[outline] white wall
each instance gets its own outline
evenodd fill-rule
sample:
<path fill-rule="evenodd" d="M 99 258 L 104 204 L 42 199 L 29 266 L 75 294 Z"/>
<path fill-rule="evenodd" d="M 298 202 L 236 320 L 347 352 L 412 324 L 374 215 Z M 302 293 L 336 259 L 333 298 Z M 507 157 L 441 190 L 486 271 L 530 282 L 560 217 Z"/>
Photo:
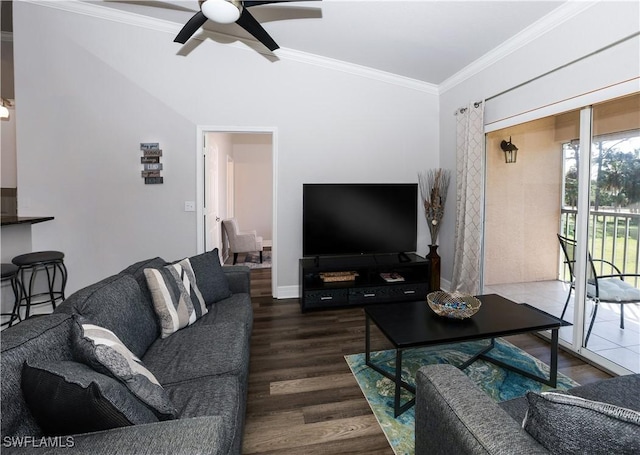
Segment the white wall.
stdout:
<path fill-rule="evenodd" d="M 33 249 L 60 249 L 66 253 L 70 292 L 119 270 L 134 261 L 158 255 L 171 260 L 196 253 L 196 213 L 183 211 L 185 200 L 195 200 L 196 129 L 199 124 L 278 128 L 277 208 L 278 286 L 284 296 L 297 292 L 298 260 L 301 254 L 301 191 L 303 182 L 415 182 L 417 170 L 438 166 L 438 96 L 430 92 L 319 66 L 285 59 L 273 62 L 254 51 L 205 40 L 183 56 L 169 33 L 17 1 L 14 5 L 14 37 L 17 114 L 18 174 L 22 215 L 52 215 L 57 219 L 33 227 Z M 140 176 L 139 142 L 159 142 L 164 151 L 164 185 L 144 185 Z M 419 228 L 419 251 L 426 252 L 426 227 L 422 218 Z"/>
<path fill-rule="evenodd" d="M 640 4 L 636 2 L 603 2 L 595 5 L 570 18 L 561 26 L 549 31 L 526 45 L 515 50 L 511 54 L 442 93 L 440 97 L 440 159 L 442 167 L 455 169 L 456 145 L 455 110 L 472 102 L 491 97 L 562 66 L 570 64 L 562 69 L 487 102 L 485 108 L 485 124 L 494 121 L 535 109 L 633 78 L 637 78 L 640 73 L 640 39 L 636 37 L 575 63 L 570 63 L 638 32 L 638 18 L 640 14 Z M 442 278 L 449 281 L 452 277 L 455 224 L 455 212 L 456 198 L 454 194 L 449 197 L 440 236 L 442 263 Z M 451 184 L 455 191 L 455 180 Z"/>
<path fill-rule="evenodd" d="M 0 152 L 1 161 L 0 165 L 1 171 L 1 177 L 0 186 L 4 188 L 17 188 L 16 157 L 16 139 L 15 110 L 14 106 L 9 108 L 10 115 L 9 118 L 0 120 L 0 144 L 1 154 Z"/>
<path fill-rule="evenodd" d="M 240 229 L 244 231 L 256 230 L 258 235 L 266 242 L 272 243 L 273 207 L 273 167 L 272 134 L 233 134 L 233 159 L 235 164 L 234 169 L 235 204 L 234 211 Z"/>

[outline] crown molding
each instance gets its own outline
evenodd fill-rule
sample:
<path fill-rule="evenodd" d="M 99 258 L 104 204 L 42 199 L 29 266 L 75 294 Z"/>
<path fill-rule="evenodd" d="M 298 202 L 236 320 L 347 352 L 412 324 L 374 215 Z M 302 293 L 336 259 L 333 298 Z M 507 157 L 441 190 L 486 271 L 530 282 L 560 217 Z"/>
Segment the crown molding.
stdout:
<path fill-rule="evenodd" d="M 132 25 L 158 31 L 170 33 L 176 32 L 180 29 L 179 25 L 169 21 L 153 18 L 135 13 L 128 12 L 100 6 L 98 4 L 77 0 L 60 1 L 42 0 L 22 0 L 23 2 L 40 6 L 72 13 L 81 14 L 95 18 L 108 20 L 128 25 Z"/>
<path fill-rule="evenodd" d="M 598 3 L 598 1 L 568 1 L 503 43 L 444 81 L 439 86 L 439 94 L 443 94 L 454 87 L 477 74 L 545 34 Z"/>
<path fill-rule="evenodd" d="M 436 95 L 438 95 L 438 86 L 436 85 L 390 73 L 355 64 L 316 55 L 286 48 L 282 48 L 275 51 L 276 56 L 289 60 L 293 60 L 351 74 L 392 84 Z"/>
<path fill-rule="evenodd" d="M 223 45 L 260 53 L 273 59 L 274 54 L 278 59 L 295 61 L 318 66 L 335 71 L 339 71 L 415 90 L 437 95 L 439 90 L 437 85 L 358 65 L 286 48 L 281 48 L 272 53 L 266 50 L 255 40 L 239 38 L 232 35 L 203 30 L 200 34 L 194 35 L 191 39 L 203 40 L 209 37 L 215 37 L 232 38 L 237 41 Z M 111 21 L 175 35 L 179 32 L 183 25 L 169 21 L 105 7 L 92 3 L 76 0 L 70 1 L 22 0 L 36 5 Z"/>

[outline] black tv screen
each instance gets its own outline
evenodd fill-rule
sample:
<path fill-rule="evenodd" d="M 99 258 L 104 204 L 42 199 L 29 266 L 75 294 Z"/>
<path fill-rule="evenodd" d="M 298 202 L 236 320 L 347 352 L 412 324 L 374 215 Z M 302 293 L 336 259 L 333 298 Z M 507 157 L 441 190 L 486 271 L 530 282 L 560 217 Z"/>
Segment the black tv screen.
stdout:
<path fill-rule="evenodd" d="M 303 257 L 320 256 L 416 252 L 417 242 L 417 216 L 418 188 L 417 184 L 303 184 Z"/>

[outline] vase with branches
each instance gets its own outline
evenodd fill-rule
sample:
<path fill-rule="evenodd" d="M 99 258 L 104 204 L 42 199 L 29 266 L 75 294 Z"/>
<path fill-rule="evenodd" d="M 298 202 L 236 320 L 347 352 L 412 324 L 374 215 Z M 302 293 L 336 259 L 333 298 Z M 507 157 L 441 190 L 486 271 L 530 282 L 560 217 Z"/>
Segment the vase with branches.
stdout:
<path fill-rule="evenodd" d="M 450 171 L 439 168 L 418 173 L 419 186 L 426 218 L 431 238 L 431 242 L 429 245 L 429 252 L 427 256 L 431 264 L 430 289 L 432 291 L 440 289 L 440 258 L 437 252 L 437 241 L 440 227 L 444 212 L 450 179 Z"/>
<path fill-rule="evenodd" d="M 450 179 L 451 174 L 449 170 L 439 168 L 425 171 L 418 174 L 419 186 L 424 207 L 425 215 L 430 233 L 431 239 L 431 244 L 436 246 L 440 227 L 443 216 Z"/>

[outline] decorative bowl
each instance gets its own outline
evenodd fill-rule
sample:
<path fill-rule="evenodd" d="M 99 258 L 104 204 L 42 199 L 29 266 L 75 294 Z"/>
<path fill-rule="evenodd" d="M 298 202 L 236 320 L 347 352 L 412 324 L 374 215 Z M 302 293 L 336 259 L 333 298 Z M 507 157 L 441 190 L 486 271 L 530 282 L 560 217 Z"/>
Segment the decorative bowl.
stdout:
<path fill-rule="evenodd" d="M 464 319 L 469 318 L 475 314 L 480 308 L 481 304 L 480 300 L 470 295 L 459 293 L 450 293 L 442 291 L 437 291 L 427 294 L 427 301 L 430 308 L 439 316 L 456 319 Z"/>

